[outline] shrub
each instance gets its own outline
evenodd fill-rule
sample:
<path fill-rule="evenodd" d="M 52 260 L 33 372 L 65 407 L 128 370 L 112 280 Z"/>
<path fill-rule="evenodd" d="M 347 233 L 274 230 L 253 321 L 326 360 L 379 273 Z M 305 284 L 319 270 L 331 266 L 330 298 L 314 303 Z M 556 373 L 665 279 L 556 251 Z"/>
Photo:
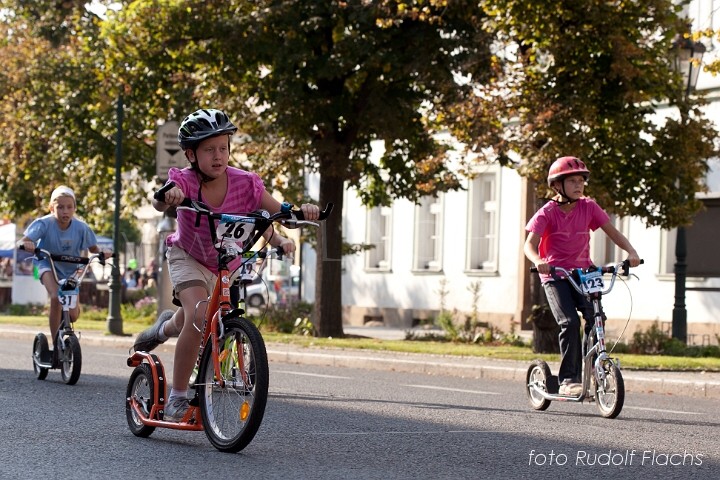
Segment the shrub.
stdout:
<path fill-rule="evenodd" d="M 616 345 L 615 340 L 609 340 L 611 341 L 606 340 L 606 346 L 609 353 L 619 354 L 623 354 L 632 353 L 631 347 L 627 343 L 618 342 Z"/>
<path fill-rule="evenodd" d="M 150 301 L 142 299 L 135 303 L 135 304 L 121 303 L 120 308 L 122 318 L 125 319 L 145 323 L 149 325 L 155 322 L 157 314 L 157 303 L 154 301 Z"/>
<path fill-rule="evenodd" d="M 281 306 L 279 305 L 270 305 L 262 318 L 257 321 L 258 326 L 271 332 L 286 333 L 293 333 L 297 327 L 302 332 L 307 330 L 308 324 L 313 325 L 309 320 L 313 311 L 313 305 L 305 302 L 300 301 L 296 303 Z M 296 327 L 296 320 L 301 319 L 300 324 Z"/>
<path fill-rule="evenodd" d="M 123 303 L 135 304 L 140 301 L 146 298 L 153 298 L 157 297 L 157 293 L 155 287 L 144 289 L 123 289 Z"/>
<path fill-rule="evenodd" d="M 315 336 L 316 331 L 313 324 L 308 317 L 298 317 L 295 322 L 293 330 L 293 334 L 305 336 Z"/>
<path fill-rule="evenodd" d="M 440 312 L 436 318 L 436 323 L 445 333 L 445 337 L 447 340 L 454 341 L 460 340 L 461 334 L 459 328 L 455 326 L 452 313 L 446 310 Z"/>
<path fill-rule="evenodd" d="M 108 316 L 108 310 L 95 307 L 89 307 L 87 308 L 83 308 L 81 315 L 82 320 L 90 321 L 105 322 Z"/>
<path fill-rule="evenodd" d="M 634 333 L 630 345 L 632 353 L 649 354 L 659 354 L 663 352 L 663 347 L 670 339 L 670 337 L 660 329 L 659 324 L 656 322 L 649 327 L 647 331 L 638 330 Z"/>
<path fill-rule="evenodd" d="M 436 324 L 444 331 L 443 335 L 426 334 L 418 336 L 406 331 L 406 340 L 422 340 L 445 341 L 491 345 L 500 345 L 525 346 L 525 343 L 520 336 L 514 332 L 514 324 L 511 325 L 511 331 L 506 333 L 493 326 L 479 321 L 472 316 L 465 317 L 464 321 L 458 320 L 459 313 L 456 309 L 451 312 L 446 310 L 440 312 L 436 318 Z"/>
<path fill-rule="evenodd" d="M 8 314 L 15 316 L 46 316 L 50 313 L 46 304 L 10 304 L 8 310 Z"/>
<path fill-rule="evenodd" d="M 657 322 L 656 322 L 645 331 L 640 330 L 634 333 L 629 347 L 630 353 L 645 354 L 654 354 L 674 356 L 699 357 L 720 357 L 720 346 L 713 345 L 697 346 L 689 346 L 680 340 L 671 337 L 661 330 Z"/>

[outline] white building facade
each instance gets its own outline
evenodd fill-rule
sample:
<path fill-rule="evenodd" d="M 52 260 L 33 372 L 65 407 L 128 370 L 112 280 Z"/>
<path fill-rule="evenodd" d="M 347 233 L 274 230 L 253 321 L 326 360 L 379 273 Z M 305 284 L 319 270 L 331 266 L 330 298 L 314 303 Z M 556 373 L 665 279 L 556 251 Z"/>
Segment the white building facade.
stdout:
<path fill-rule="evenodd" d="M 354 191 L 347 191 L 342 214 L 346 242 L 374 244 L 376 248 L 343 259 L 342 296 L 345 325 L 359 325 L 374 322 L 404 328 L 432 320 L 443 309 L 458 312 L 459 319 L 477 309 L 481 320 L 503 331 L 529 327 L 525 321 L 528 313 L 527 266 L 522 250 L 525 237 L 524 225 L 539 205 L 529 202 L 528 184 L 513 169 L 490 166 L 476 178 L 465 183 L 466 190 L 442 194 L 437 198 L 426 198 L 419 206 L 401 199 L 389 207 L 365 209 Z M 670 332 L 675 298 L 674 266 L 675 260 L 675 232 L 648 227 L 638 218 L 612 219 L 634 245 L 646 263 L 634 271 L 639 278 L 616 283 L 614 290 L 605 298 L 608 334 L 617 336 L 626 326 L 625 341 L 638 329 L 646 330 L 656 321 L 664 331 Z M 708 192 L 700 195 L 706 207 L 687 230 L 688 246 L 688 271 L 686 297 L 688 344 L 717 344 L 720 333 L 720 254 L 714 246 L 720 233 L 720 160 L 711 160 L 707 180 Z M 707 96 L 706 116 L 720 127 L 720 79 L 706 73 L 700 75 L 697 89 Z M 626 256 L 598 231 L 592 237 L 592 255 L 597 265 L 622 261 Z M 719 26 L 713 14 L 720 0 L 701 0 L 693 3 L 688 11 L 696 29 Z M 678 114 L 672 108 L 658 110 L 658 119 Z M 703 61 L 714 59 L 718 45 L 711 45 Z M 472 294 L 479 283 L 479 297 Z"/>

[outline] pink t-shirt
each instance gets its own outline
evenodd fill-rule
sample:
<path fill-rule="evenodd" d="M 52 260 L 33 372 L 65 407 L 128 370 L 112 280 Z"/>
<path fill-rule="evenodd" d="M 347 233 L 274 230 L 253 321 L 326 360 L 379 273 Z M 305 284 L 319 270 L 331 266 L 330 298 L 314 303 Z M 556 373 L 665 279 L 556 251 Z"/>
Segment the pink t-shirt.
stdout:
<path fill-rule="evenodd" d="M 539 254 L 549 265 L 562 267 L 566 269 L 577 268 L 585 268 L 593 265 L 590 256 L 590 231 L 594 231 L 609 221 L 609 216 L 595 201 L 589 198 L 583 197 L 578 200 L 574 208 L 569 212 L 563 212 L 556 202 L 550 201 L 537 211 L 525 227 L 526 231 L 534 233 L 541 237 L 538 248 Z M 553 278 L 549 275 L 541 275 L 541 281 L 546 282 Z"/>
<path fill-rule="evenodd" d="M 176 246 L 181 248 L 212 272 L 217 274 L 217 252 L 213 246 L 208 224 L 207 217 L 201 217 L 199 226 L 196 227 L 197 214 L 189 210 L 178 209 L 177 222 L 177 230 L 166 239 L 167 246 Z M 262 196 L 265 190 L 263 183 L 257 174 L 231 167 L 227 167 L 228 184 L 227 193 L 221 205 L 210 205 L 211 210 L 217 213 L 239 214 L 251 212 L 260 208 Z M 179 169 L 171 168 L 168 175 L 170 181 L 174 181 L 187 197 L 193 199 L 199 199 L 200 183 L 197 173 L 190 168 Z M 241 259 L 236 259 L 230 266 L 232 270 L 238 265 Z"/>

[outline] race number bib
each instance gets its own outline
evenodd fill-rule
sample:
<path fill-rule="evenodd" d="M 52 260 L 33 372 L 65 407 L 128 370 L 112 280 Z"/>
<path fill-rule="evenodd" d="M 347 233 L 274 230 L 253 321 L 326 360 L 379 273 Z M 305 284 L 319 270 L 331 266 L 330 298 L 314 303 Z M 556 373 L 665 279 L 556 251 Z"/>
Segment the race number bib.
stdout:
<path fill-rule="evenodd" d="M 61 307 L 66 308 L 72 309 L 76 308 L 79 294 L 79 289 L 72 290 L 64 291 L 59 289 L 58 296 L 58 300 Z"/>
<path fill-rule="evenodd" d="M 598 292 L 602 292 L 604 288 L 604 283 L 603 279 L 602 272 L 598 271 L 593 271 L 582 275 L 581 278 L 581 286 L 584 292 L 584 293 L 588 294 Z"/>
<path fill-rule="evenodd" d="M 247 282 L 252 281 L 253 277 L 253 271 L 254 263 L 247 259 L 243 259 L 243 263 L 239 266 L 239 277 L 241 281 L 245 281 Z"/>
<path fill-rule="evenodd" d="M 229 222 L 221 221 L 217 224 L 216 232 L 218 244 L 216 246 L 231 244 L 237 244 L 240 249 L 242 249 L 246 242 L 251 239 L 255 229 L 255 223 L 248 221 L 237 220 Z"/>

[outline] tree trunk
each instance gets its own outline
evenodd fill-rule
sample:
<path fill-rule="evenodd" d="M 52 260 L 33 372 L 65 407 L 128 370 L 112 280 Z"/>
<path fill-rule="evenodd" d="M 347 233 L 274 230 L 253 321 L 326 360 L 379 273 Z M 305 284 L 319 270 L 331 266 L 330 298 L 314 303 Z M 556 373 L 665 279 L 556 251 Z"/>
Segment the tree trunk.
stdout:
<path fill-rule="evenodd" d="M 344 335 L 342 324 L 341 284 L 342 236 L 342 219 L 344 187 L 344 179 L 321 173 L 320 184 L 320 199 L 319 203 L 322 209 L 329 202 L 334 203 L 334 209 L 318 232 L 316 266 L 317 278 L 315 292 L 314 324 L 318 337 L 340 337 Z"/>
<path fill-rule="evenodd" d="M 558 337 L 560 328 L 547 304 L 533 306 L 533 312 L 531 316 L 531 320 L 533 327 L 533 351 L 536 353 L 559 353 L 559 341 Z"/>

